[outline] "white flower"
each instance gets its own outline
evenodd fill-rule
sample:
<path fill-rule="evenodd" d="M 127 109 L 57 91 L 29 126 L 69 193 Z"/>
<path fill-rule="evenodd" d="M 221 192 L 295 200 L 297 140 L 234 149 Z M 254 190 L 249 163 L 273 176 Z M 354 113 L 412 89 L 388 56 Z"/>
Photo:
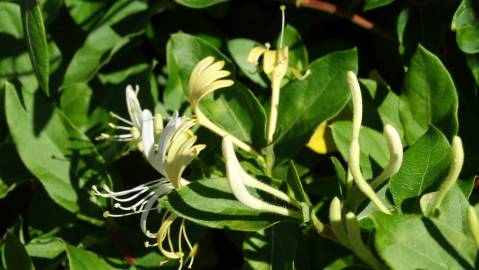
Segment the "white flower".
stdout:
<path fill-rule="evenodd" d="M 141 123 L 142 142 L 145 156 L 151 165 L 164 177 L 121 192 L 113 192 L 107 186 L 103 186 L 104 192 L 100 192 L 97 187 L 93 186 L 94 193 L 99 196 L 115 200 L 114 208 L 124 211 L 120 213 L 113 213 L 105 212 L 105 216 L 118 217 L 141 213 L 140 226 L 143 233 L 149 238 L 156 239 L 156 244 L 145 242 L 145 246 L 158 246 L 162 254 L 170 259 L 179 259 L 182 266 L 184 255 L 181 244 L 183 237 L 190 249 L 190 267 L 193 261 L 194 255 L 196 250 L 191 244 L 186 233 L 185 224 L 182 218 L 178 237 L 177 252 L 171 243 L 170 228 L 177 216 L 169 211 L 165 211 L 161 225 L 156 234 L 147 229 L 147 219 L 150 211 L 155 210 L 159 213 L 162 208 L 158 203 L 158 199 L 172 190 L 188 184 L 189 182 L 182 178 L 183 171 L 206 145 L 194 145 L 197 139 L 190 129 L 195 123 L 194 119 L 179 117 L 177 112 L 175 112 L 163 131 L 157 144 L 155 138 L 155 131 L 154 118 L 149 110 L 144 110 L 140 116 L 136 115 L 136 119 Z M 163 246 L 166 239 L 169 246 L 169 251 Z"/>
<path fill-rule="evenodd" d="M 226 165 L 226 169 L 228 182 L 233 193 L 238 200 L 245 205 L 251 208 L 262 211 L 269 212 L 300 219 L 303 218 L 301 214 L 296 211 L 285 207 L 274 205 L 257 198 L 250 194 L 246 187 L 246 186 L 261 190 L 294 206 L 301 209 L 302 207 L 300 203 L 283 192 L 261 182 L 248 174 L 241 166 L 236 156 L 231 138 L 225 137 L 222 144 L 222 150 Z"/>
<path fill-rule="evenodd" d="M 130 120 L 124 118 L 110 111 L 111 116 L 117 119 L 125 125 L 117 125 L 110 122 L 109 125 L 112 129 L 128 131 L 128 133 L 112 135 L 103 133 L 95 139 L 99 140 L 109 140 L 126 142 L 130 142 L 137 147 L 141 152 L 143 148 L 141 141 L 141 133 L 143 125 L 144 119 L 142 113 L 142 109 L 137 96 L 139 91 L 139 87 L 137 84 L 134 91 L 133 86 L 129 85 L 126 88 L 126 102 Z M 156 114 L 154 118 L 150 116 L 150 119 L 154 119 L 155 129 L 155 134 L 159 134 L 163 127 L 163 120 L 160 114 Z"/>
<path fill-rule="evenodd" d="M 143 143 L 146 157 L 150 163 L 157 171 L 168 179 L 176 189 L 181 187 L 182 183 L 188 183 L 181 176 L 184 170 L 206 145 L 194 145 L 197 139 L 190 129 L 195 123 L 194 119 L 183 117 L 179 117 L 177 112 L 175 112 L 166 126 L 161 135 L 158 144 L 158 149 L 155 148 L 155 143 L 153 133 L 154 126 L 152 121 L 145 121 L 143 128 Z M 145 119 L 151 118 L 151 113 L 146 110 L 142 113 Z"/>

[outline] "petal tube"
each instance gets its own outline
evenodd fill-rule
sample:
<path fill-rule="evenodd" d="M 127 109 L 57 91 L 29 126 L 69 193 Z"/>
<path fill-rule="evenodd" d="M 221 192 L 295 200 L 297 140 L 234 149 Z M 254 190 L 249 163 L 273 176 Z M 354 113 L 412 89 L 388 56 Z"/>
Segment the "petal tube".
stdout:
<path fill-rule="evenodd" d="M 242 203 L 248 207 L 262 211 L 274 213 L 279 214 L 285 216 L 290 216 L 298 218 L 298 214 L 292 210 L 282 207 L 270 204 L 259 199 L 251 195 L 248 191 L 245 185 L 245 178 L 247 174 L 241 167 L 237 158 L 235 154 L 234 149 L 233 143 L 228 136 L 223 139 L 222 147 L 223 155 L 225 159 L 226 163 L 226 168 L 228 181 L 231 189 L 236 198 Z"/>

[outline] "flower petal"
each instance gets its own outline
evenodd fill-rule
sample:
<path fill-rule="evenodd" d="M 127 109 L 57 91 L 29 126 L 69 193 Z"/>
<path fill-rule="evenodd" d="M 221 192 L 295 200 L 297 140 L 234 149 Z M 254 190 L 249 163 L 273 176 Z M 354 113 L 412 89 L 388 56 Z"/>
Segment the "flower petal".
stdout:
<path fill-rule="evenodd" d="M 254 64 L 258 65 L 258 61 L 261 56 L 267 50 L 263 47 L 254 47 L 250 52 L 247 59 L 248 62 Z"/>
<path fill-rule="evenodd" d="M 144 152 L 145 155 L 150 164 L 159 172 L 164 176 L 164 170 L 161 158 L 155 150 L 155 137 L 154 122 L 152 114 L 149 110 L 143 110 L 143 118 L 144 120 L 142 130 L 142 140 Z"/>
<path fill-rule="evenodd" d="M 126 89 L 126 98 L 127 106 L 131 121 L 133 122 L 134 126 L 135 126 L 139 129 L 141 129 L 143 120 L 141 107 L 137 97 L 137 93 L 140 87 L 136 86 L 136 92 L 134 91 L 132 86 L 128 85 Z"/>

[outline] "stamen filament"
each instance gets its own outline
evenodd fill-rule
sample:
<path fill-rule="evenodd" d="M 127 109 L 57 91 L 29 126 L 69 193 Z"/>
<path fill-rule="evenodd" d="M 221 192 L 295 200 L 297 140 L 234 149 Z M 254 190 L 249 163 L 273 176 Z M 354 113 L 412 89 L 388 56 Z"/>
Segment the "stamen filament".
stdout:
<path fill-rule="evenodd" d="M 113 123 L 110 122 L 108 123 L 109 127 L 110 127 L 114 129 L 116 129 L 130 131 L 132 130 L 132 127 L 129 127 L 117 125 Z"/>
<path fill-rule="evenodd" d="M 283 46 L 284 33 L 285 25 L 285 9 L 286 9 L 285 5 L 281 5 L 280 7 L 282 15 L 281 33 L 280 35 L 279 48 L 282 48 Z"/>
<path fill-rule="evenodd" d="M 124 118 L 113 112 L 110 112 L 110 115 L 115 118 L 116 118 L 121 121 L 122 121 L 127 124 L 133 126 L 133 123 L 130 121 Z"/>

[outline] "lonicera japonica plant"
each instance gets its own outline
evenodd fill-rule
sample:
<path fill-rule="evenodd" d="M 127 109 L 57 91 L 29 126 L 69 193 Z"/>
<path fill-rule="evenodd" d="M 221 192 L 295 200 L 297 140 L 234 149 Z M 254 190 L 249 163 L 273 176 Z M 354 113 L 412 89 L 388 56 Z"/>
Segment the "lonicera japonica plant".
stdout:
<path fill-rule="evenodd" d="M 4 216 L 0 269 L 428 269 L 478 269 L 479 228 L 476 183 L 478 158 L 477 129 L 477 54 L 479 50 L 479 15 L 474 1 L 466 0 L 457 3 L 429 2 L 364 1 L 338 4 L 314 0 L 269 2 L 208 0 L 90 2 L 66 0 L 62 2 L 25 0 L 20 2 L 0 2 L 0 40 L 4 50 L 0 63 L 2 100 L 0 180 L 0 203 Z M 457 35 L 447 35 L 449 28 Z"/>

